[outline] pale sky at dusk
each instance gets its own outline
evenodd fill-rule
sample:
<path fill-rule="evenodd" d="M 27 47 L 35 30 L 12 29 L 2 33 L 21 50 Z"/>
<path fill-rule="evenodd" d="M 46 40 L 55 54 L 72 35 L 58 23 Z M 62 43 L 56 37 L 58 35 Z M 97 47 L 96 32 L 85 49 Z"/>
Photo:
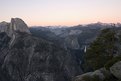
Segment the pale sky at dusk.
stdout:
<path fill-rule="evenodd" d="M 121 22 L 121 0 L 0 0 L 0 21 L 10 21 L 11 18 L 17 17 L 21 18 L 30 26 L 34 25 L 35 26 L 40 25 L 44 26 L 51 25 L 72 25 L 85 24 L 92 23 L 100 21 L 100 22 L 111 23 Z"/>

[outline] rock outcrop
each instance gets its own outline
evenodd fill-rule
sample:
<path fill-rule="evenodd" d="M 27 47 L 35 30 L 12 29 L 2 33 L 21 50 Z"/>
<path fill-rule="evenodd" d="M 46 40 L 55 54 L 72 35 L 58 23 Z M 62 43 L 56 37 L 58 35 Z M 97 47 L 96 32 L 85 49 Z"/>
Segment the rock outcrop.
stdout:
<path fill-rule="evenodd" d="M 13 35 L 16 31 L 21 32 L 22 32 L 30 34 L 30 32 L 27 26 L 24 22 L 24 21 L 18 18 L 12 18 L 10 23 L 5 22 L 5 21 L 0 23 L 0 32 L 6 32 L 8 36 L 12 37 Z"/>
<path fill-rule="evenodd" d="M 114 64 L 112 64 L 114 65 L 110 67 L 110 70 L 113 75 L 119 79 L 121 79 L 121 61 L 118 62 Z"/>
<path fill-rule="evenodd" d="M 16 32 L 21 32 L 29 34 L 31 34 L 28 27 L 27 26 L 23 20 L 19 18 L 12 18 L 10 23 L 5 22 L 5 21 L 0 23 L 0 32 L 4 32 L 11 38 L 11 42 L 8 44 L 10 44 L 9 46 L 10 48 L 15 40 L 16 36 Z"/>
<path fill-rule="evenodd" d="M 73 79 L 73 81 L 89 81 L 87 80 L 91 81 L 95 80 L 98 81 L 102 81 L 108 77 L 112 76 L 111 75 L 111 73 L 104 68 L 102 68 L 93 72 L 89 72 L 78 76 Z"/>
<path fill-rule="evenodd" d="M 10 28 L 14 31 L 16 31 L 25 32 L 29 34 L 30 34 L 30 32 L 27 26 L 23 20 L 18 18 L 13 18 L 11 19 Z"/>

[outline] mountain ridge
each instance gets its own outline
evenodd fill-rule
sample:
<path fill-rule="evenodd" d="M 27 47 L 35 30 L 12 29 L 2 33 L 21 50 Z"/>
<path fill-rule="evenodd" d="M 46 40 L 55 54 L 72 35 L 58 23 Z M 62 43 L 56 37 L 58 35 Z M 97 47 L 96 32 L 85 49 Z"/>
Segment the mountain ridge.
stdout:
<path fill-rule="evenodd" d="M 4 25 L 0 27 L 1 28 L 5 26 L 7 26 L 3 30 L 5 31 L 1 31 L 0 36 L 0 81 L 69 81 L 74 77 L 82 73 L 84 73 L 83 72 L 80 66 L 76 60 L 74 55 L 73 55 L 61 47 L 54 44 L 54 43 L 44 39 L 33 36 L 29 31 L 27 25 L 25 25 L 21 19 L 17 20 L 15 18 L 14 20 L 12 19 L 11 23 L 3 23 Z M 24 28 L 26 30 L 20 29 L 22 25 L 23 27 Z M 6 28 L 10 29 L 9 30 L 5 29 Z M 20 20 L 20 23 L 18 21 Z M 17 26 L 14 26 L 15 25 Z M 14 28 L 15 27 L 17 28 Z M 22 22 L 22 24 L 21 23 Z"/>

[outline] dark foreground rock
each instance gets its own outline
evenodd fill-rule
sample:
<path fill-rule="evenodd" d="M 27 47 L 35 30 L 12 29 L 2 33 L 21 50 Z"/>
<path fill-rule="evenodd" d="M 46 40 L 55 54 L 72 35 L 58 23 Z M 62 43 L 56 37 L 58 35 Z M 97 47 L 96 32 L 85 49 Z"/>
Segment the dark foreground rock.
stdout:
<path fill-rule="evenodd" d="M 110 70 L 113 75 L 119 79 L 121 79 L 121 61 L 117 62 L 110 67 Z"/>

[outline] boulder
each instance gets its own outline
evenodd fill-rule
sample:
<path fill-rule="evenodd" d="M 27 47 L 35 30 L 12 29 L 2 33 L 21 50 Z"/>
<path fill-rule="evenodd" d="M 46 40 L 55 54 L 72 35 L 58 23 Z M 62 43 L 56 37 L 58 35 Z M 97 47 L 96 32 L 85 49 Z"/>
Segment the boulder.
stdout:
<path fill-rule="evenodd" d="M 93 72 L 91 72 L 85 73 L 74 78 L 73 81 L 89 81 L 98 80 L 96 81 L 101 80 L 102 81 L 106 78 L 111 75 L 109 71 L 108 71 L 104 68 L 102 68 Z"/>
<path fill-rule="evenodd" d="M 110 67 L 110 71 L 113 75 L 119 79 L 121 79 L 121 61 L 118 61 L 120 62 L 116 62 L 115 64 L 112 64 L 114 65 Z"/>

